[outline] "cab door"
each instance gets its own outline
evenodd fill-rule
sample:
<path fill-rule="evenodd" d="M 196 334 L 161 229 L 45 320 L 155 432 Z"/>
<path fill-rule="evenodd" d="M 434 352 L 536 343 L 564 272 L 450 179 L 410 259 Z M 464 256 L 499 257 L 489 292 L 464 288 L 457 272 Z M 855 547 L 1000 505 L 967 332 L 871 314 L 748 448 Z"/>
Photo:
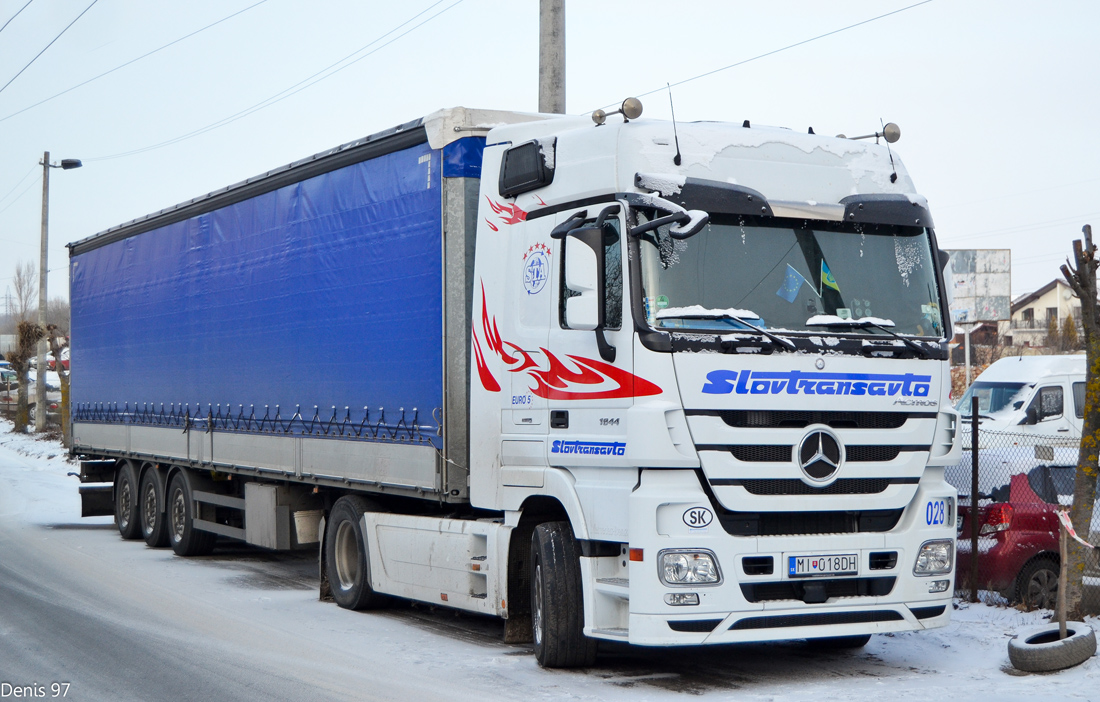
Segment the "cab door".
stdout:
<path fill-rule="evenodd" d="M 562 213 L 560 221 L 574 220 L 590 230 L 598 226 L 602 242 L 602 323 L 598 329 L 578 329 L 569 314 L 570 298 L 579 298 L 585 291 L 570 288 L 571 265 L 576 265 L 580 257 L 570 254 L 570 247 L 592 247 L 591 235 L 588 244 L 569 234 L 562 235 L 561 226 L 554 241 L 553 312 L 549 327 L 549 345 L 545 352 L 546 370 L 537 374 L 539 393 L 546 397 L 549 411 L 548 461 L 551 466 L 627 466 L 627 411 L 634 402 L 636 382 L 646 383 L 633 375 L 633 329 L 629 309 L 629 283 L 624 266 L 625 252 L 623 207 L 617 205 L 597 205 L 586 210 L 583 220 L 577 211 Z"/>

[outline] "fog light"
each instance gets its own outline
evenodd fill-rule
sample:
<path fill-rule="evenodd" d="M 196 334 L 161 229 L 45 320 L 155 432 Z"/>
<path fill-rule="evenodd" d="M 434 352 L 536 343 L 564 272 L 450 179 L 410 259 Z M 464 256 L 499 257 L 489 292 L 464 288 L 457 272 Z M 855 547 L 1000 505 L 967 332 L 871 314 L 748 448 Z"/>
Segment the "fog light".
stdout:
<path fill-rule="evenodd" d="M 663 597 L 666 604 L 674 606 L 686 606 L 699 604 L 699 597 L 697 593 L 668 593 Z"/>
<path fill-rule="evenodd" d="M 682 585 L 717 584 L 721 579 L 716 557 L 712 552 L 706 551 L 684 550 L 668 550 L 659 552 L 658 559 L 659 578 L 667 585 Z"/>
<path fill-rule="evenodd" d="M 928 590 L 929 593 L 941 593 L 947 591 L 950 581 L 948 580 L 938 580 L 930 583 Z"/>
<path fill-rule="evenodd" d="M 934 540 L 923 543 L 918 553 L 913 571 L 915 575 L 922 576 L 945 574 L 951 571 L 953 560 L 953 542 L 949 540 Z"/>

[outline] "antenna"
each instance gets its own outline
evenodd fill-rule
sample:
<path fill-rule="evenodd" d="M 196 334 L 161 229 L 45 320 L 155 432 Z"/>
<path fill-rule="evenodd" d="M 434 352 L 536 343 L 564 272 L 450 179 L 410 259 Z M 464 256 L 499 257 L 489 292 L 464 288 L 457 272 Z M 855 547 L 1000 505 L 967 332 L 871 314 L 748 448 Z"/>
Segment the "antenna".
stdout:
<path fill-rule="evenodd" d="M 675 165 L 680 166 L 682 162 L 678 141 L 678 136 L 671 90 L 670 84 L 666 82 L 666 86 L 669 92 L 670 104 L 670 108 L 672 116 L 672 121 L 674 132 L 674 139 L 676 151 L 676 154 L 673 160 Z"/>

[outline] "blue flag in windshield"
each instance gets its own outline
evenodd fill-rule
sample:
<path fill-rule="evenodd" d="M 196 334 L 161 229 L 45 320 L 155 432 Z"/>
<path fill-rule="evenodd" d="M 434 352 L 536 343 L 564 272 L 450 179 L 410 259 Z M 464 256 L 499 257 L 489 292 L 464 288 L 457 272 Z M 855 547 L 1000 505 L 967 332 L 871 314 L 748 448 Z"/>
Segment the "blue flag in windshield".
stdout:
<path fill-rule="evenodd" d="M 797 297 L 800 289 L 805 280 L 801 274 L 789 264 L 787 264 L 786 275 L 783 283 L 776 294 L 785 300 L 789 303 L 793 303 Z"/>

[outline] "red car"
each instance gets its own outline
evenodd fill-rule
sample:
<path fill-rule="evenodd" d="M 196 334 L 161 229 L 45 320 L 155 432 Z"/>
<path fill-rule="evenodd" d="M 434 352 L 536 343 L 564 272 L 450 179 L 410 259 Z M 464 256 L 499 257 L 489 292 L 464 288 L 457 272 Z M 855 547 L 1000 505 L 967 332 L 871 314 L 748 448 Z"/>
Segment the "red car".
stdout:
<path fill-rule="evenodd" d="M 985 456 L 979 458 L 983 475 L 979 483 L 979 533 L 978 588 L 999 593 L 1010 601 L 1023 603 L 1027 608 L 1053 609 L 1056 605 L 1059 568 L 1059 530 L 1056 511 L 1069 508 L 1072 501 L 1077 450 L 1057 449 L 1057 461 L 1041 462 L 1034 459 L 1026 462 L 1030 467 L 993 460 L 990 467 Z M 963 590 L 970 587 L 971 529 L 971 511 L 967 495 L 970 489 L 969 466 L 960 464 L 952 482 L 960 491 L 957 550 L 956 587 Z M 987 476 L 999 467 L 1004 468 L 1000 478 L 1008 481 L 984 493 L 982 483 L 990 482 Z"/>

